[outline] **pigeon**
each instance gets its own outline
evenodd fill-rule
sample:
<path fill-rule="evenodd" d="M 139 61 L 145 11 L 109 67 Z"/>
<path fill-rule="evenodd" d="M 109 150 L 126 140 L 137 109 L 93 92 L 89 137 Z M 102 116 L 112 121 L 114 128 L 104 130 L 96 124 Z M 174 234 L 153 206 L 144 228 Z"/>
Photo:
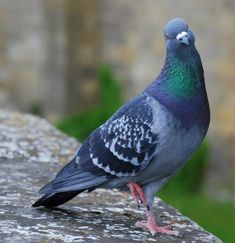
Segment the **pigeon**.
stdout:
<path fill-rule="evenodd" d="M 122 106 L 103 124 L 91 133 L 79 148 L 70 162 L 61 169 L 54 179 L 42 188 L 39 193 L 44 195 L 31 206 L 36 207 L 42 206 L 52 208 L 64 203 L 83 192 L 90 192 L 98 188 L 124 188 L 129 189 L 137 204 L 142 203 L 145 209 L 147 221 L 137 221 L 136 226 L 148 229 L 153 235 L 159 233 L 171 235 L 178 235 L 177 230 L 172 230 L 171 226 L 158 226 L 153 211 L 154 196 L 162 187 L 190 159 L 201 143 L 207 132 L 210 120 L 210 111 L 204 79 L 204 72 L 200 57 L 195 45 L 195 36 L 184 19 L 180 18 L 175 18 L 166 23 L 164 30 L 164 34 L 166 46 L 166 58 L 159 75 L 149 84 L 145 90 Z"/>

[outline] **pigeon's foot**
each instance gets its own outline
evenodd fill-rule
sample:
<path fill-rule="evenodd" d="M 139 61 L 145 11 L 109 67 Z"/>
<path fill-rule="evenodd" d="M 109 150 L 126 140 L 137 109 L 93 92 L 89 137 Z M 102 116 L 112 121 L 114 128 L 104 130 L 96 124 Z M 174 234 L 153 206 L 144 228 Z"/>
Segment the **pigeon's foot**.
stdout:
<path fill-rule="evenodd" d="M 180 232 L 171 230 L 171 226 L 157 226 L 156 224 L 152 224 L 148 222 L 142 221 L 137 221 L 135 225 L 136 227 L 140 227 L 147 228 L 153 236 L 158 233 L 160 233 L 165 234 L 178 236 L 180 234 L 178 233 Z"/>
<path fill-rule="evenodd" d="M 141 201 L 144 205 L 146 208 L 147 223 L 146 221 L 138 221 L 135 225 L 136 227 L 140 227 L 147 228 L 153 236 L 154 235 L 157 233 L 160 233 L 169 235 L 173 235 L 178 236 L 180 232 L 171 230 L 171 226 L 157 226 L 154 214 L 150 205 L 147 204 L 147 201 L 141 186 L 136 183 L 128 183 L 129 188 L 137 204 L 138 208 L 139 208 L 139 201 Z"/>
<path fill-rule="evenodd" d="M 138 227 L 140 227 L 147 228 L 153 236 L 157 233 L 160 233 L 170 235 L 178 236 L 180 232 L 171 230 L 171 226 L 157 226 L 156 221 L 154 215 L 152 211 L 149 211 L 145 214 L 147 214 L 147 222 L 145 221 L 140 221 L 136 222 L 135 226 Z"/>
<path fill-rule="evenodd" d="M 136 203 L 137 203 L 138 209 L 139 207 L 139 201 L 140 201 L 145 205 L 143 206 L 147 206 L 147 201 L 145 197 L 144 193 L 140 185 L 136 183 L 128 183 L 128 186 L 134 198 Z"/>

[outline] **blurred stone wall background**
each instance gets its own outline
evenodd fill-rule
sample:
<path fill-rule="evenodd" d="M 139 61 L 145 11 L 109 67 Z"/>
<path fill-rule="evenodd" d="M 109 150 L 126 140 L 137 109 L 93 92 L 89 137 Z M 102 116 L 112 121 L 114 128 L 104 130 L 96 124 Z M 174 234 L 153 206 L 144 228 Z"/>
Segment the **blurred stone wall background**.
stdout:
<path fill-rule="evenodd" d="M 121 81 L 124 88 L 124 97 L 127 99 L 142 90 L 158 73 L 162 65 L 165 51 L 162 33 L 165 22 L 173 17 L 180 16 L 186 19 L 196 34 L 197 46 L 200 52 L 204 64 L 206 80 L 211 106 L 212 118 L 209 134 L 209 142 L 211 146 L 211 162 L 207 178 L 205 189 L 208 193 L 222 200 L 231 200 L 235 202 L 235 58 L 235 1 L 231 0 L 183 0 L 167 0 L 163 1 L 153 0 L 29 0 L 15 1 L 11 0 L 0 0 L 0 108 L 30 112 L 36 110 L 49 119 L 54 119 L 59 116 L 78 111 L 83 107 L 90 107 L 97 102 L 97 67 L 102 63 L 110 64 L 115 74 Z"/>

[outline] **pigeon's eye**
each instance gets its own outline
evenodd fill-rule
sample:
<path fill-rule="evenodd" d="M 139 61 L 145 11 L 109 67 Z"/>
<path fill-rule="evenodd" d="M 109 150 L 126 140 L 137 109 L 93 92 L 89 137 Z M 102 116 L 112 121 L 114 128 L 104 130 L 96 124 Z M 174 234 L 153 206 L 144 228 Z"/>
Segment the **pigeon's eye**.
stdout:
<path fill-rule="evenodd" d="M 168 40 L 171 38 L 166 34 L 165 33 L 165 38 Z"/>

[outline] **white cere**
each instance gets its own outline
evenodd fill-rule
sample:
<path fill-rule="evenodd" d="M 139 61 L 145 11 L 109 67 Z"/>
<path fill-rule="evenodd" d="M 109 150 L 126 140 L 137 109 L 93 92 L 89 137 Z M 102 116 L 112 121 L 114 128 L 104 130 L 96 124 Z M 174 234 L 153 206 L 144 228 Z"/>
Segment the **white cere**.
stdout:
<path fill-rule="evenodd" d="M 183 37 L 187 37 L 187 32 L 183 31 L 177 35 L 176 38 L 177 40 L 181 40 Z"/>

